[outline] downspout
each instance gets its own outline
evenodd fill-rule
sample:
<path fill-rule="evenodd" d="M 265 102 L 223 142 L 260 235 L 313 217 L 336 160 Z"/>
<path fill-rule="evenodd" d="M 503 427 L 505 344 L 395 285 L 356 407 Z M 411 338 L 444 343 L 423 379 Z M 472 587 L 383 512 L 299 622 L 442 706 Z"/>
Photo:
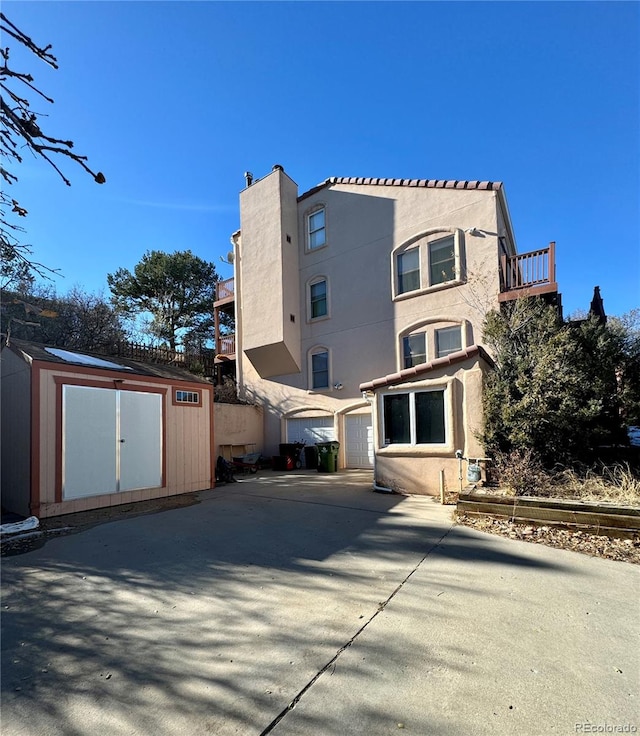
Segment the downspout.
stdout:
<path fill-rule="evenodd" d="M 373 490 L 377 492 L 394 494 L 393 489 L 376 484 L 376 463 L 377 455 L 375 446 L 374 442 L 373 469 Z M 366 391 L 363 391 L 362 394 L 364 400 L 371 404 L 373 403 L 372 400 Z M 373 415 L 373 409 L 372 411 L 372 417 Z M 375 432 L 374 435 L 375 438 Z"/>
<path fill-rule="evenodd" d="M 234 232 L 230 239 L 234 255 L 233 261 L 234 283 L 235 317 L 235 341 L 236 359 L 235 374 L 237 394 L 239 399 L 245 400 L 245 394 L 243 381 L 242 364 L 242 327 L 241 278 L 241 270 L 240 266 L 241 252 L 241 231 Z"/>

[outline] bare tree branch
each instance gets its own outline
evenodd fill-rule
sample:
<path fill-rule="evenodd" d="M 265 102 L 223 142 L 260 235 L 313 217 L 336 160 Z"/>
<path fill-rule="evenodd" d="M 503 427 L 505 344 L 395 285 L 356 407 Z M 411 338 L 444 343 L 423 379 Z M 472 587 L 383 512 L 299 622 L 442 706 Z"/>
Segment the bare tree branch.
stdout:
<path fill-rule="evenodd" d="M 73 152 L 73 141 L 48 135 L 42 130 L 41 120 L 45 115 L 32 109 L 29 101 L 23 94 L 24 90 L 31 91 L 50 104 L 55 101 L 35 85 L 33 76 L 27 72 L 10 68 L 10 47 L 0 49 L 3 64 L 0 69 L 0 177 L 7 184 L 15 184 L 19 178 L 9 167 L 23 162 L 22 149 L 26 148 L 36 157 L 47 162 L 68 187 L 72 183 L 60 167 L 58 161 L 70 159 L 93 177 L 95 182 L 101 184 L 107 181 L 102 173 L 93 171 L 87 163 L 87 157 Z M 58 271 L 33 260 L 31 246 L 21 244 L 17 236 L 25 230 L 9 221 L 9 215 L 23 217 L 27 216 L 27 210 L 16 201 L 1 192 L 0 197 L 0 254 L 2 258 L 0 280 L 5 286 L 13 280 L 33 279 L 33 274 L 45 277 Z M 51 52 L 51 45 L 41 47 L 9 20 L 4 13 L 0 13 L 0 32 L 24 47 L 36 57 L 53 68 L 58 69 L 57 59 Z"/>

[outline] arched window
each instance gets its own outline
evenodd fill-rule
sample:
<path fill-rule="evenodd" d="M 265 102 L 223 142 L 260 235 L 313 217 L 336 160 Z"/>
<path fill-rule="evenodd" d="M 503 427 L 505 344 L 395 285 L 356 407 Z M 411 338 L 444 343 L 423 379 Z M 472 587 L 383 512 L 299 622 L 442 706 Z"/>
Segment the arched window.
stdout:
<path fill-rule="evenodd" d="M 309 386 L 311 390 L 326 390 L 330 388 L 330 354 L 328 349 L 322 346 L 318 346 L 309 350 Z"/>
<path fill-rule="evenodd" d="M 463 234 L 459 229 L 437 228 L 416 235 L 394 250 L 392 254 L 393 292 L 395 297 L 428 291 L 432 289 L 458 285 L 464 280 L 464 259 Z"/>

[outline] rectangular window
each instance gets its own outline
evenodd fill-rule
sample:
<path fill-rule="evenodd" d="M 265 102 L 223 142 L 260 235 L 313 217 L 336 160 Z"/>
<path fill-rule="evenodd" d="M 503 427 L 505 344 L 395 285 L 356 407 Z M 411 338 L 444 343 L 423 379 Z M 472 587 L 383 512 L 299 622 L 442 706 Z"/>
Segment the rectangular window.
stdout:
<path fill-rule="evenodd" d="M 419 248 L 413 248 L 397 256 L 398 294 L 420 289 L 420 263 Z"/>
<path fill-rule="evenodd" d="M 409 444 L 411 439 L 410 427 L 409 404 L 409 394 L 401 394 L 397 395 L 388 395 L 384 396 L 384 430 L 385 444 Z"/>
<path fill-rule="evenodd" d="M 426 344 L 425 333 L 418 333 L 403 337 L 403 346 L 404 368 L 410 368 L 426 362 Z"/>
<path fill-rule="evenodd" d="M 312 354 L 312 389 L 324 389 L 329 387 L 329 356 L 328 352 L 320 352 Z"/>
<path fill-rule="evenodd" d="M 450 354 L 461 350 L 461 328 L 457 325 L 456 327 L 452 327 L 436 330 L 436 341 L 437 357 L 444 357 Z"/>
<path fill-rule="evenodd" d="M 455 250 L 454 237 L 452 236 L 430 243 L 429 247 L 430 285 L 434 285 L 444 283 L 455 279 Z"/>
<path fill-rule="evenodd" d="M 326 245 L 325 228 L 325 210 L 323 208 L 311 213 L 308 217 L 308 249 L 314 249 Z"/>
<path fill-rule="evenodd" d="M 416 445 L 433 444 L 444 444 L 445 437 L 444 390 L 419 391 L 397 394 L 388 394 L 383 396 L 383 412 L 385 445 L 400 444 Z"/>
<path fill-rule="evenodd" d="M 313 319 L 327 315 L 327 284 L 324 280 L 310 285 L 310 297 L 311 319 Z"/>
<path fill-rule="evenodd" d="M 176 390 L 175 395 L 175 399 L 176 403 L 196 404 L 200 404 L 200 396 L 199 392 L 194 391 Z"/>
<path fill-rule="evenodd" d="M 416 444 L 437 444 L 445 442 L 444 407 L 444 391 L 429 391 L 414 394 L 415 402 L 415 438 Z"/>

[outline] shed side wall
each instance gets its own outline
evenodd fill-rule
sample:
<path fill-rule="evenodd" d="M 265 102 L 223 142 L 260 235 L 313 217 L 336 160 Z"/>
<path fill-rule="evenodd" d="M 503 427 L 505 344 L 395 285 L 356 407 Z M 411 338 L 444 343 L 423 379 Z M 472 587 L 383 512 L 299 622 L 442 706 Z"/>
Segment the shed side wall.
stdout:
<path fill-rule="evenodd" d="M 10 350 L 5 348 L 2 353 L 0 367 L 1 403 L 1 497 L 3 509 L 25 516 L 29 515 L 30 487 L 30 458 L 31 436 L 30 427 L 31 405 L 31 370 L 29 365 Z"/>

